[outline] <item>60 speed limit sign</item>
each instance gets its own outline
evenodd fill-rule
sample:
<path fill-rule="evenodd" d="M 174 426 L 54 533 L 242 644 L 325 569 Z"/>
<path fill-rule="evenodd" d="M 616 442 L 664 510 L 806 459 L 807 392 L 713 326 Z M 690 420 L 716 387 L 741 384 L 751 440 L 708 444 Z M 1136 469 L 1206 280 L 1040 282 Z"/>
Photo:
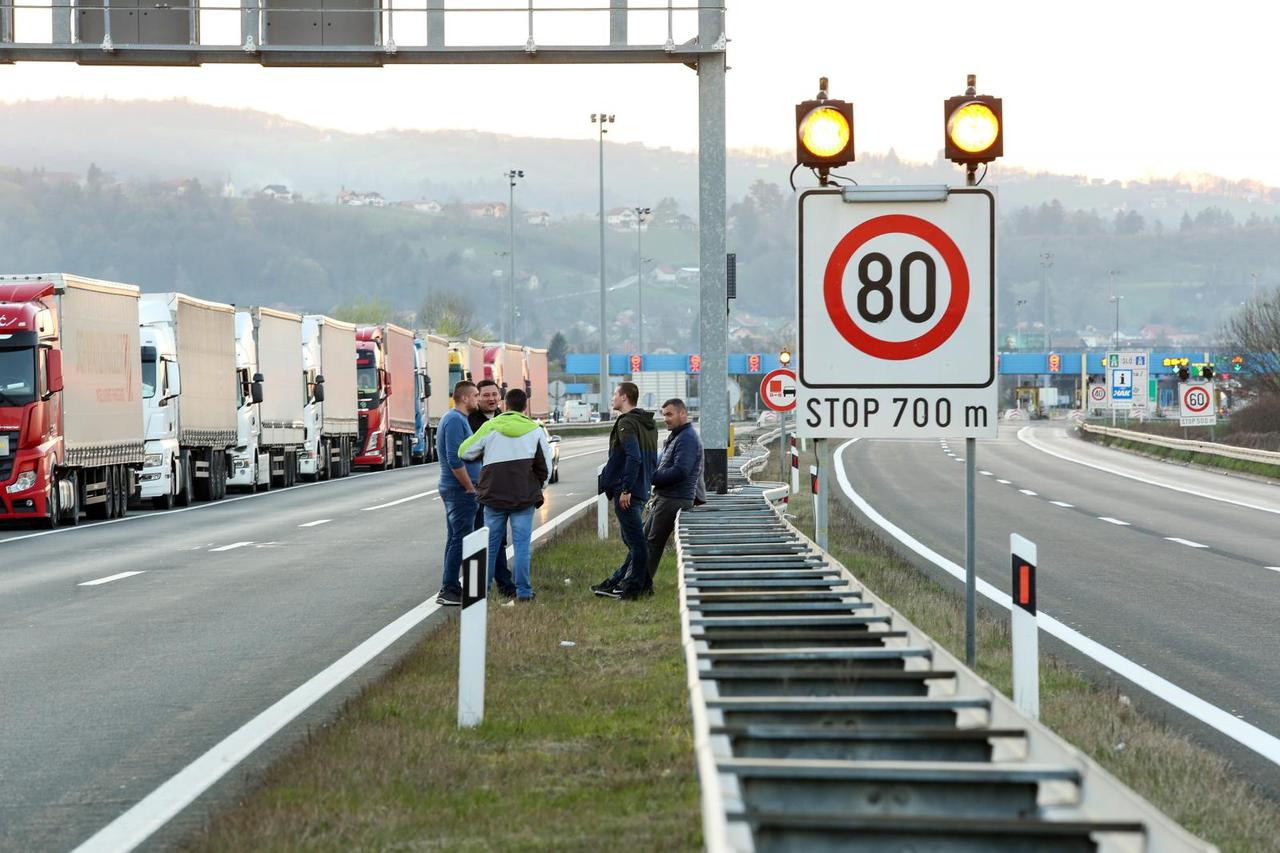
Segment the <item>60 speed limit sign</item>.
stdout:
<path fill-rule="evenodd" d="M 1209 382 L 1179 383 L 1180 419 L 1180 426 L 1211 426 L 1216 424 L 1216 411 L 1213 405 L 1214 395 L 1214 382 Z"/>
<path fill-rule="evenodd" d="M 992 189 L 897 186 L 809 190 L 799 193 L 798 326 L 799 330 L 798 433 L 809 437 L 994 437 L 998 431 L 995 334 L 995 197 Z"/>

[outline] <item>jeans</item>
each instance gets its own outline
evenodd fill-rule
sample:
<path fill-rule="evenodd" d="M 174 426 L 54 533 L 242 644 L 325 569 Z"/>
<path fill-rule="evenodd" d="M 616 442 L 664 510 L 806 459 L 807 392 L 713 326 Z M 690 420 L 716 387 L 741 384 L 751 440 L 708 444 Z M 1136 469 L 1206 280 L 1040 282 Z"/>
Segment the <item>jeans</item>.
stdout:
<path fill-rule="evenodd" d="M 647 566 L 647 586 L 651 587 L 657 569 L 661 561 L 664 549 L 674 529 L 678 512 L 692 508 L 694 502 L 690 499 L 672 498 L 655 495 L 648 504 L 644 527 L 648 555 Z"/>
<path fill-rule="evenodd" d="M 507 561 L 506 548 L 508 543 L 504 524 L 503 535 L 500 546 L 497 550 L 496 569 L 490 569 L 490 580 L 497 585 L 499 591 L 509 595 L 514 594 L 515 586 Z M 475 518 L 475 530 L 485 526 L 485 508 L 481 505 L 477 510 Z"/>
<path fill-rule="evenodd" d="M 625 588 L 643 589 L 648 585 L 647 570 L 648 560 L 643 518 L 642 504 L 633 495 L 629 508 L 623 510 L 618 498 L 614 499 L 614 511 L 619 525 L 621 537 L 628 550 L 627 557 L 612 578 Z"/>
<path fill-rule="evenodd" d="M 442 492 L 441 497 L 445 507 L 447 525 L 443 575 L 440 590 L 461 594 L 460 576 L 463 538 L 474 530 L 474 523 L 478 504 L 475 496 L 461 491 L 455 492 Z"/>
<path fill-rule="evenodd" d="M 535 507 L 518 510 L 504 510 L 484 507 L 484 521 L 489 530 L 488 572 L 490 583 L 494 579 L 498 553 L 509 521 L 511 530 L 511 542 L 515 550 L 514 577 L 517 598 L 530 599 L 534 595 L 531 585 L 530 567 L 531 561 L 531 538 Z"/>

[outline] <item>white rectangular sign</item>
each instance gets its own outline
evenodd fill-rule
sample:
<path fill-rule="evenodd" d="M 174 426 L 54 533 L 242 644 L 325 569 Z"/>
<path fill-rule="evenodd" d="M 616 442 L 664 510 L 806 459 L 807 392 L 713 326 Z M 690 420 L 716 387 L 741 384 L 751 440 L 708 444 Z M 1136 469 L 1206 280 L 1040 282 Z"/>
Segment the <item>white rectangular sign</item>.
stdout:
<path fill-rule="evenodd" d="M 1108 395 L 1110 408 L 1120 411 L 1128 411 L 1138 414 L 1144 414 L 1148 411 L 1149 353 L 1145 351 L 1110 352 L 1106 356 Z"/>
<path fill-rule="evenodd" d="M 798 194 L 798 434 L 803 437 L 996 437 L 998 397 L 995 364 L 995 195 L 993 189 L 892 186 L 805 190 Z"/>
<path fill-rule="evenodd" d="M 1180 382 L 1178 386 L 1179 406 L 1179 421 L 1181 426 L 1209 426 L 1216 425 L 1216 414 L 1214 382 Z"/>

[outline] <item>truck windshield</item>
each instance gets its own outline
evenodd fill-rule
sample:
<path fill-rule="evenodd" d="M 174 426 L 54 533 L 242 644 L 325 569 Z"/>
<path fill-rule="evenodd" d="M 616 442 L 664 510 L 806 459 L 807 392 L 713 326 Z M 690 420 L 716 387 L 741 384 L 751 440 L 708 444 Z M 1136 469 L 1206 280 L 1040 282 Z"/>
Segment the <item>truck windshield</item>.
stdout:
<path fill-rule="evenodd" d="M 0 405 L 11 406 L 23 405 L 36 401 L 36 378 L 34 349 L 28 347 L 16 349 L 0 349 Z"/>
<path fill-rule="evenodd" d="M 150 399 L 155 396 L 157 379 L 157 352 L 155 347 L 143 346 L 141 350 L 142 384 L 143 399 Z"/>
<path fill-rule="evenodd" d="M 378 372 L 376 367 L 358 366 L 357 371 L 357 387 L 360 400 L 368 400 L 377 396 L 379 390 L 378 383 Z"/>

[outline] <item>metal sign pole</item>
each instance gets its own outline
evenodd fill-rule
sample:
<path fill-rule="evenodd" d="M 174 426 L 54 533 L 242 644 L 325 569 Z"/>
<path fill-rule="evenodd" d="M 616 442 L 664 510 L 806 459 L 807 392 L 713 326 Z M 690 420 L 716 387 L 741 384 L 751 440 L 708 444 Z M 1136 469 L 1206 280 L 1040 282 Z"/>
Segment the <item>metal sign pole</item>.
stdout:
<path fill-rule="evenodd" d="M 966 526 L 965 547 L 966 587 L 965 591 L 966 663 L 970 668 L 976 666 L 976 606 L 975 515 L 976 439 L 968 436 L 965 440 L 965 520 Z M 966 172 L 966 186 L 976 186 L 976 166 L 971 163 Z"/>
<path fill-rule="evenodd" d="M 818 460 L 817 469 L 817 489 L 815 495 L 816 504 L 815 515 L 815 540 L 820 547 L 825 550 L 829 550 L 828 525 L 830 470 L 830 458 L 829 441 L 825 439 L 816 439 L 816 447 Z"/>
<path fill-rule="evenodd" d="M 458 727 L 463 728 L 477 726 L 483 721 L 484 709 L 487 624 L 488 550 L 489 531 L 486 526 L 465 536 L 463 541 L 462 592 L 461 612 L 459 618 L 460 628 L 458 700 Z"/>

